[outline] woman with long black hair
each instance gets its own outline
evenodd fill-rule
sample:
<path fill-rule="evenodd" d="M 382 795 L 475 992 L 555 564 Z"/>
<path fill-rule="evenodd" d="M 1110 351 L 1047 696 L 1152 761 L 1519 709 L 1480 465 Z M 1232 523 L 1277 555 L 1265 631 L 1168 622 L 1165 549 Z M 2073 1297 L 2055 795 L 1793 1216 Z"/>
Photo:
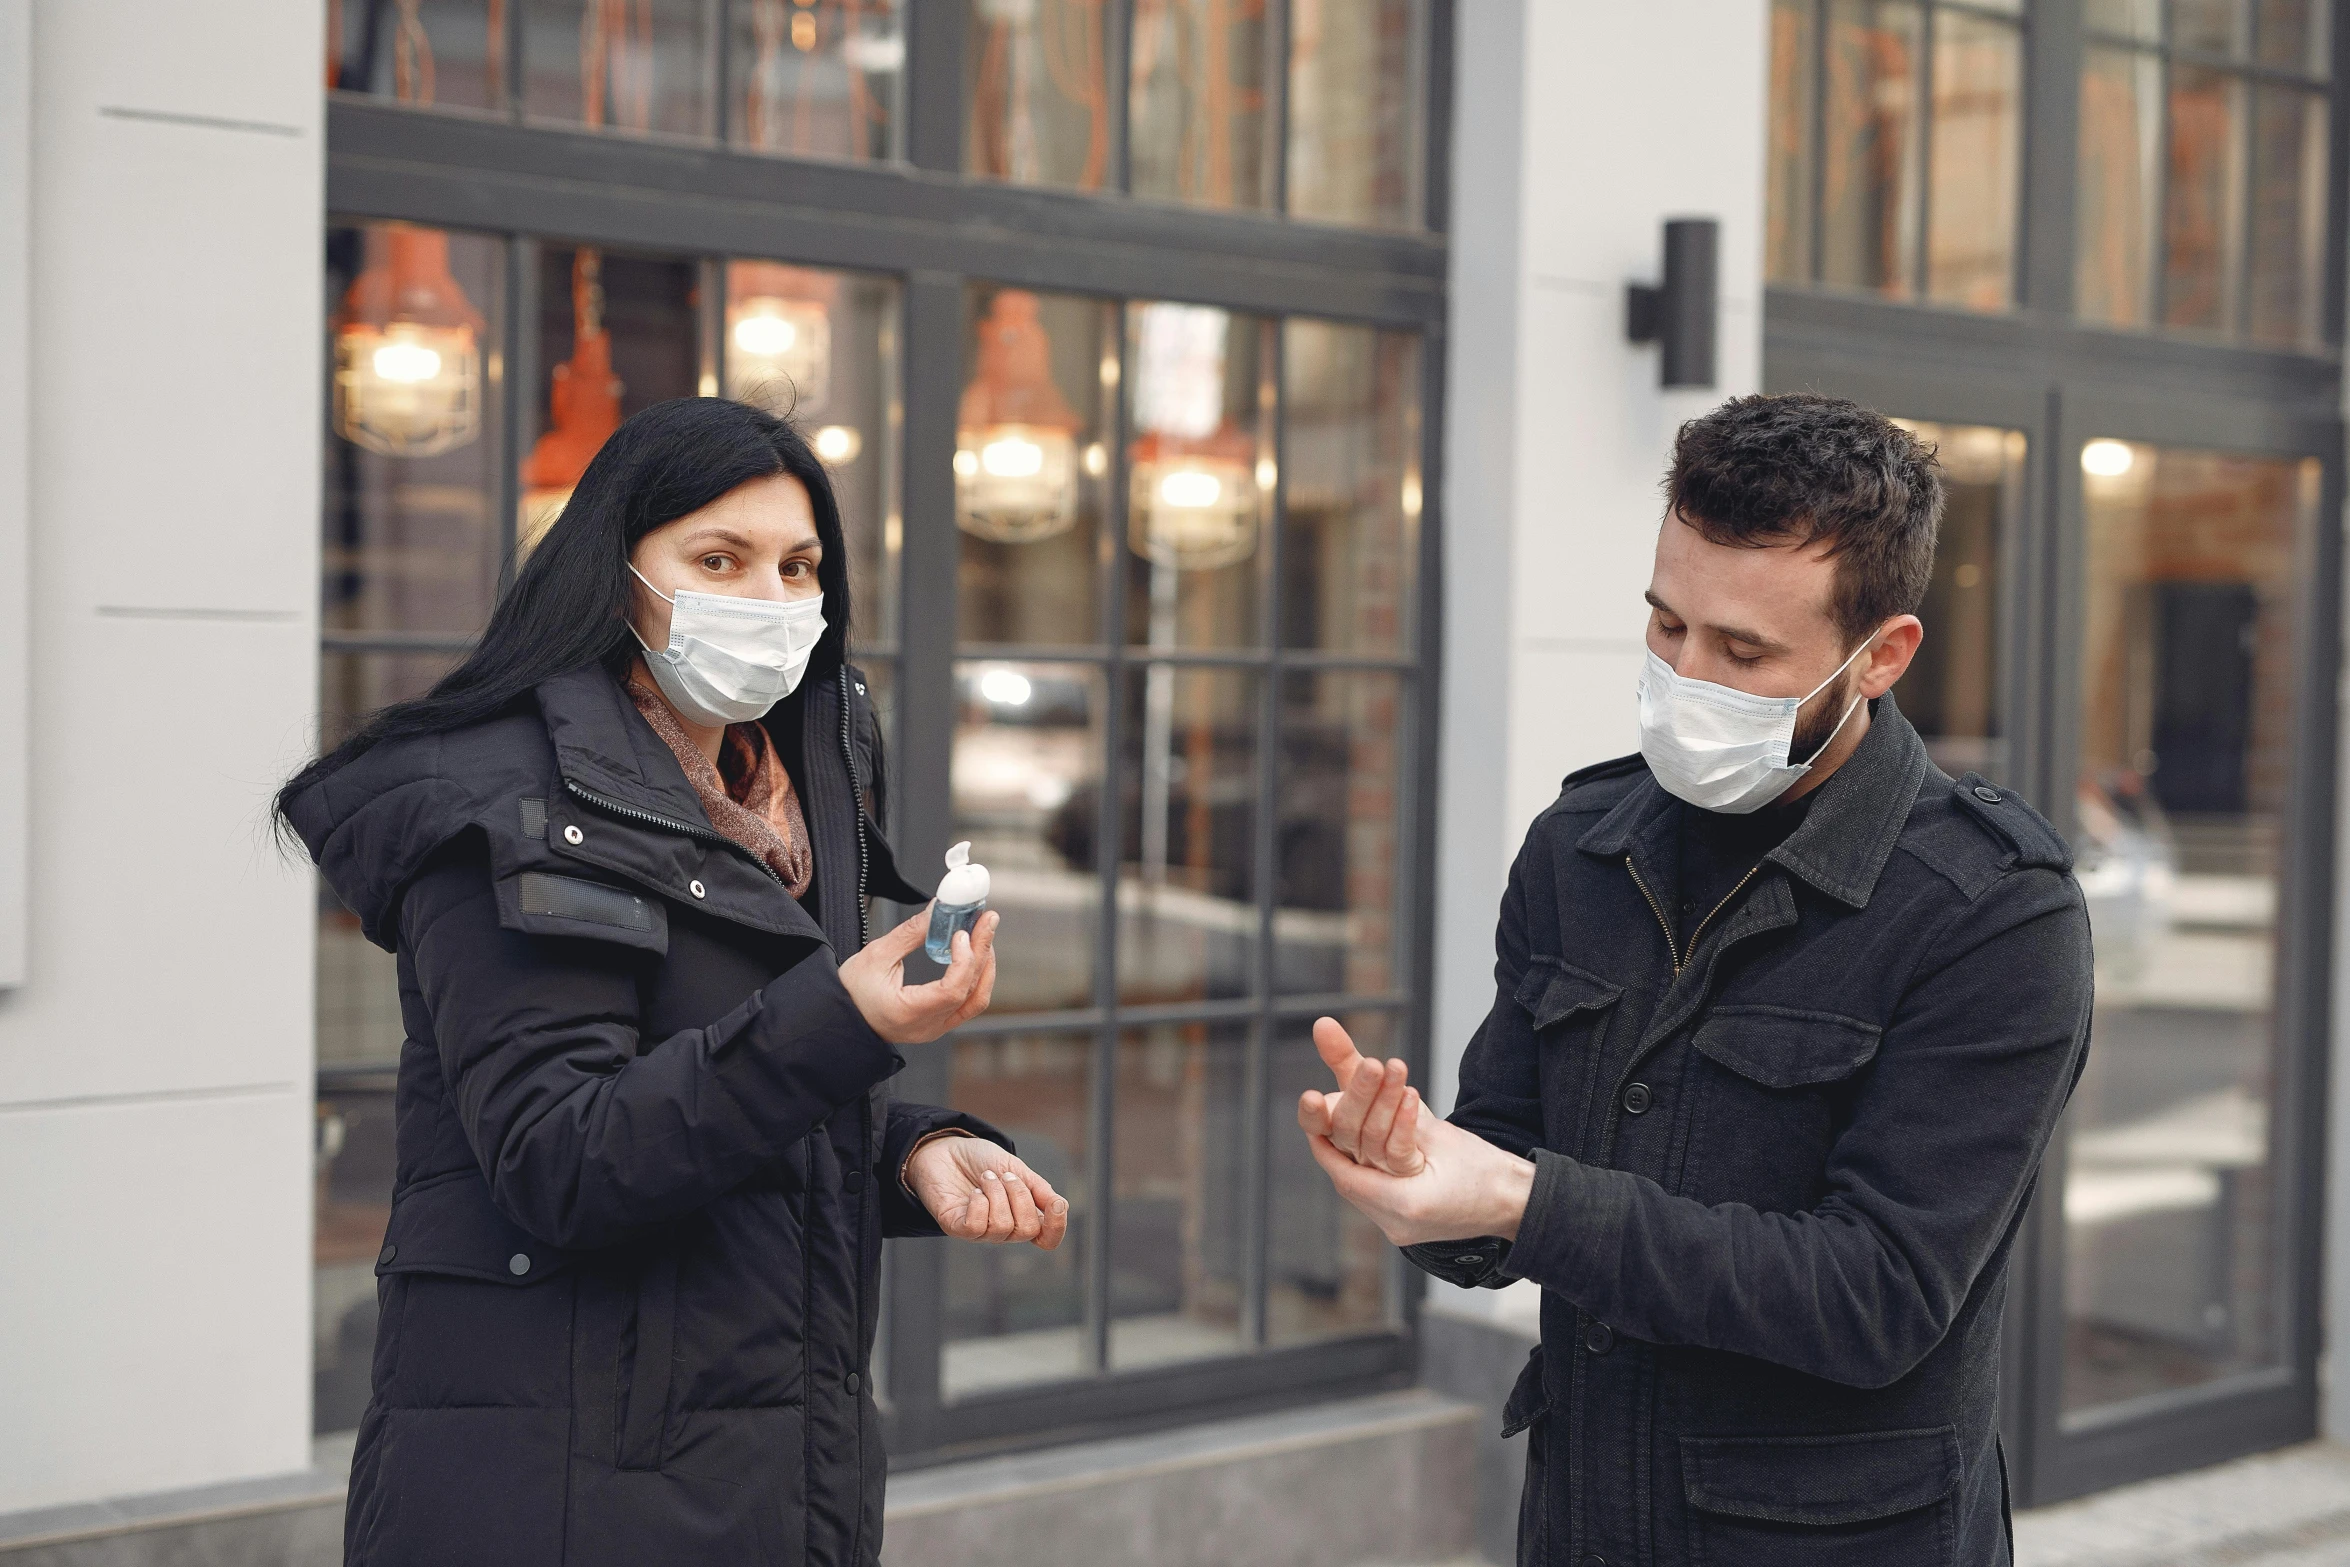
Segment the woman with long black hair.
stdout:
<path fill-rule="evenodd" d="M 957 936 L 943 977 L 910 986 L 901 965 L 924 940 L 920 915 L 866 944 L 867 899 L 919 903 L 877 829 L 883 754 L 862 679 L 846 659 L 850 588 L 839 512 L 824 468 L 791 425 L 738 402 L 689 398 L 642 410 L 612 435 L 502 600 L 472 655 L 421 698 L 387 707 L 285 785 L 277 807 L 373 941 L 396 953 L 405 1037 L 398 1081 L 396 1192 L 385 1246 L 371 1399 L 358 1435 L 345 1531 L 353 1565 L 869 1564 L 878 1560 L 884 1463 L 869 1374 L 882 1236 L 929 1234 L 1057 1246 L 1068 1206 L 983 1122 L 887 1098 L 902 1046 L 933 1039 L 986 1008 L 994 979 L 994 914 Z"/>

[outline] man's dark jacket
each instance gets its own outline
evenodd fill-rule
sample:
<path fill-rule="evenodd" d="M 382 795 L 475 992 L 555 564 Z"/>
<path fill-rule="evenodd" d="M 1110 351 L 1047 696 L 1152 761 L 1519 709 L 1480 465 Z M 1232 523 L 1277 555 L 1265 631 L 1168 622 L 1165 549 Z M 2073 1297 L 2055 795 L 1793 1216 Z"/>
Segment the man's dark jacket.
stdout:
<path fill-rule="evenodd" d="M 1934 769 L 1913 729 L 1884 698 L 1855 754 L 1817 790 L 1804 821 L 1686 944 L 1659 912 L 1676 907 L 1678 805 L 1635 757 L 1576 773 L 1531 830 L 1511 875 L 1499 925 L 1496 1004 L 1464 1056 L 1455 1122 L 1538 1164 L 1517 1241 L 1412 1247 L 1415 1262 L 1460 1284 L 1527 1278 L 1542 1286 L 1542 1342 L 1509 1401 L 1506 1426 L 1531 1432 L 1520 1526 L 1521 1564 L 1988 1566 L 2008 1561 L 2006 1484 L 1996 1430 L 1999 1326 L 2009 1252 L 2048 1137 L 2086 1057 L 2092 987 L 2088 920 L 2063 840 L 2011 792 Z"/>
<path fill-rule="evenodd" d="M 890 1103 L 882 1086 L 904 1063 L 861 1019 L 834 967 L 860 944 L 864 894 L 920 900 L 898 877 L 866 809 L 876 758 L 874 719 L 853 670 L 817 678 L 767 720 L 798 786 L 814 850 L 813 918 L 753 856 L 716 834 L 677 762 L 608 672 L 592 667 L 548 681 L 519 709 L 465 729 L 379 745 L 296 801 L 292 818 L 329 882 L 377 943 L 395 951 L 406 1036 L 397 1083 L 397 1183 L 380 1273 L 381 1325 L 351 1479 L 345 1537 L 353 1567 L 642 1567 L 649 1563 L 869 1565 L 878 1559 L 884 1459 L 869 1379 L 882 1236 L 938 1232 L 897 1178 L 916 1138 L 948 1124 L 997 1135 L 951 1112 Z"/>

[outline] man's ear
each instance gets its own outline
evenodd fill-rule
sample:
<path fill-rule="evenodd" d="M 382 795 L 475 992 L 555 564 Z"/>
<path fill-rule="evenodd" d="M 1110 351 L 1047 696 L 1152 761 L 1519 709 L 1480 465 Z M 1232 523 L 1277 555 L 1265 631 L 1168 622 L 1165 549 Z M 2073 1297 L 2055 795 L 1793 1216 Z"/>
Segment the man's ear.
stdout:
<path fill-rule="evenodd" d="M 1859 687 L 1861 695 L 1872 700 L 1884 694 L 1906 673 L 1923 639 L 1923 625 L 1917 616 L 1905 614 L 1893 618 L 1878 632 L 1864 661 Z"/>

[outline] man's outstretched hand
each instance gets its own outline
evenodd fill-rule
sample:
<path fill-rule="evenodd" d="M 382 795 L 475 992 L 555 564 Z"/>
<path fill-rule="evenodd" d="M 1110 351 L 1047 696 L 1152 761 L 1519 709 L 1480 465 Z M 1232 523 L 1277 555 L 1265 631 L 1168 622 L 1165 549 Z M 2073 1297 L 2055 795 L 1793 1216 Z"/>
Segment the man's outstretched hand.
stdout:
<path fill-rule="evenodd" d="M 1514 1241 L 1532 1188 L 1534 1165 L 1434 1116 L 1424 1115 L 1403 1061 L 1376 1062 L 1360 1056 L 1346 1032 L 1334 1019 L 1322 1018 L 1314 1026 L 1315 1046 L 1339 1084 L 1338 1093 L 1304 1092 L 1298 1118 L 1314 1156 L 1341 1195 L 1397 1245 L 1495 1235 Z"/>

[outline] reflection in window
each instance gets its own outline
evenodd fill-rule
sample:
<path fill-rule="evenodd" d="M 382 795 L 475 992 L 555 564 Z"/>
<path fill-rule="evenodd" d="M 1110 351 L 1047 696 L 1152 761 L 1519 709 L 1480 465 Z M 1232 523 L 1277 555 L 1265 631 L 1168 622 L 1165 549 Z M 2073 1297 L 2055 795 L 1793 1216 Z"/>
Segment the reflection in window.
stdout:
<path fill-rule="evenodd" d="M 718 349 L 726 395 L 791 418 L 829 469 L 849 550 L 856 637 L 860 649 L 891 645 L 896 637 L 896 399 L 894 388 L 897 291 L 892 280 L 754 260 L 729 262 L 725 269 L 726 310 Z"/>
<path fill-rule="evenodd" d="M 1017 182 L 1099 190 L 1109 178 L 1112 141 L 1105 45 L 1105 0 L 971 0 L 966 72 L 970 117 L 964 144 L 966 172 Z"/>
<path fill-rule="evenodd" d="M 1246 1053 L 1250 1024 L 1166 1024 L 1124 1032 L 1118 1040 L 1110 1269 L 1110 1365 L 1129 1370 L 1232 1354 L 1243 1348 L 1243 1249 L 1248 1232 L 1245 1189 Z"/>
<path fill-rule="evenodd" d="M 330 88 L 383 96 L 414 107 L 501 110 L 506 107 L 505 29 L 502 0 L 328 0 L 326 19 Z"/>
<path fill-rule="evenodd" d="M 2012 304 L 2020 194 L 2022 43 L 2017 3 L 1958 6 L 1931 0 L 1773 0 L 1767 264 L 1772 282 L 1824 284 L 1978 310 L 2001 310 Z"/>
<path fill-rule="evenodd" d="M 1129 153 L 1133 194 L 1218 207 L 1261 208 L 1272 205 L 1275 139 L 1270 97 L 1272 32 L 1268 25 L 1267 0 L 1134 0 L 1130 24 Z"/>
<path fill-rule="evenodd" d="M 737 145 L 788 155 L 873 160 L 892 156 L 895 113 L 906 54 L 901 5 L 892 0 L 730 0 L 728 138 Z"/>
<path fill-rule="evenodd" d="M 506 0 L 523 8 L 523 111 L 526 117 L 596 129 L 707 138 L 712 128 L 713 8 L 701 0 Z"/>
<path fill-rule="evenodd" d="M 941 1385 L 947 1399 L 1083 1374 L 1089 1367 L 1084 1335 L 1086 1260 L 1099 1239 L 1091 1204 L 1090 1106 L 1093 1039 L 1079 1033 L 957 1038 L 952 1045 L 949 1103 L 1002 1129 L 1016 1141 L 1021 1157 L 1071 1203 L 1067 1237 L 1052 1253 L 1031 1247 L 955 1245 L 947 1248 Z"/>
<path fill-rule="evenodd" d="M 1081 644 L 1099 641 L 1097 544 L 1109 471 L 1106 404 L 1119 375 L 1113 308 L 1091 300 L 980 285 L 968 296 L 968 373 L 959 408 L 955 462 L 957 523 L 960 532 L 959 639 L 966 643 Z"/>
<path fill-rule="evenodd" d="M 1295 318 L 1284 324 L 1283 384 L 1286 407 L 1285 531 L 1281 567 L 1282 642 L 1286 646 L 1362 655 L 1408 656 L 1420 506 L 1417 337 L 1411 334 Z"/>
<path fill-rule="evenodd" d="M 373 1348 L 379 1318 L 376 1264 L 387 1230 L 395 1168 L 395 1122 L 392 1072 L 342 1073 L 319 1088 L 314 1129 L 313 1424 L 319 1434 L 356 1429 L 370 1394 Z"/>
<path fill-rule="evenodd" d="M 2280 872 L 2299 850 L 2288 840 L 2296 645 L 2294 559 L 2315 518 L 2319 465 L 2094 440 L 2081 450 L 2087 513 L 2076 847 L 2097 950 L 2095 1048 L 2068 1115 L 2065 1409 L 2069 1415 L 2276 1364 L 2282 1350 L 2271 1119 L 2277 1055 L 2276 927 Z"/>
<path fill-rule="evenodd" d="M 2084 318 L 2122 326 L 2163 325 L 2291 347 L 2313 347 L 2321 340 L 2327 169 L 2326 6 L 2294 0 L 2255 5 L 2180 4 L 2168 12 L 2142 0 L 2100 0 L 2087 8 L 2080 114 L 2075 306 Z M 2193 64 L 2173 58 L 2173 50 L 2192 53 Z"/>
<path fill-rule="evenodd" d="M 1314 1162 L 1303 1138 L 1284 1131 L 1273 1139 L 1269 1176 L 1271 1208 L 1268 1218 L 1266 1331 L 1269 1344 L 1286 1345 L 1391 1328 L 1398 1316 L 1396 1254 L 1374 1225 L 1341 1199 Z M 1328 1087 L 1329 1075 L 1311 1042 L 1309 1019 L 1283 1023 L 1269 1058 L 1269 1102 L 1276 1107 L 1294 1107 L 1304 1089 Z M 1338 1017 L 1363 1054 L 1375 1058 L 1398 1056 L 1405 1050 L 1400 1017 L 1388 1012 L 1348 1011 Z"/>
<path fill-rule="evenodd" d="M 1157 649 L 1247 646 L 1261 641 L 1260 607 L 1266 535 L 1277 469 L 1273 447 L 1272 325 L 1262 319 L 1205 306 L 1155 302 L 1130 306 L 1128 508 L 1126 564 L 1128 640 Z"/>
<path fill-rule="evenodd" d="M 1254 988 L 1260 921 L 1256 892 L 1256 827 L 1258 816 L 1262 677 L 1252 671 L 1191 669 L 1157 664 L 1129 670 L 1118 805 L 1122 813 L 1118 899 L 1118 969 L 1120 1002 L 1136 1005 L 1239 996 Z"/>
<path fill-rule="evenodd" d="M 971 841 L 971 858 L 991 871 L 990 905 L 1003 915 L 997 943 L 1001 961 L 992 1010 L 997 1014 L 1092 1005 L 1101 881 L 1094 867 L 1090 827 L 1096 809 L 1077 796 L 1097 794 L 1102 774 L 1105 683 L 1099 669 L 1083 664 L 967 660 L 956 665 L 958 720 L 950 769 L 955 837 Z"/>
<path fill-rule="evenodd" d="M 590 461 L 625 417 L 655 402 L 696 394 L 700 387 L 702 354 L 696 311 L 699 264 L 679 259 L 631 255 L 582 246 L 572 250 L 548 245 L 540 250 L 539 361 L 549 368 L 539 394 L 538 437 L 523 465 L 524 498 L 518 548 L 526 552 L 555 520 Z"/>
<path fill-rule="evenodd" d="M 1920 615 L 1926 632 L 1915 659 L 1893 693 L 1901 712 L 1920 732 L 1936 765 L 1953 776 L 1973 770 L 1995 780 L 2009 776 L 1999 699 L 2003 541 L 2020 525 L 2025 492 L 2025 437 L 2019 432 L 1988 427 L 1925 423 L 1898 421 L 1938 450 L 1947 496 L 1932 578 Z"/>
<path fill-rule="evenodd" d="M 1421 48 L 1426 23 L 1423 0 L 1292 0 L 1289 16 L 1287 199 L 1292 216 L 1395 229 L 1420 226 L 1419 177 L 1422 129 Z"/>
<path fill-rule="evenodd" d="M 1276 824 L 1274 982 L 1281 993 L 1381 995 L 1396 987 L 1395 953 L 1400 910 L 1400 804 L 1403 680 L 1397 673 L 1362 671 L 1324 671 L 1286 675 L 1280 695 L 1278 817 Z"/>

